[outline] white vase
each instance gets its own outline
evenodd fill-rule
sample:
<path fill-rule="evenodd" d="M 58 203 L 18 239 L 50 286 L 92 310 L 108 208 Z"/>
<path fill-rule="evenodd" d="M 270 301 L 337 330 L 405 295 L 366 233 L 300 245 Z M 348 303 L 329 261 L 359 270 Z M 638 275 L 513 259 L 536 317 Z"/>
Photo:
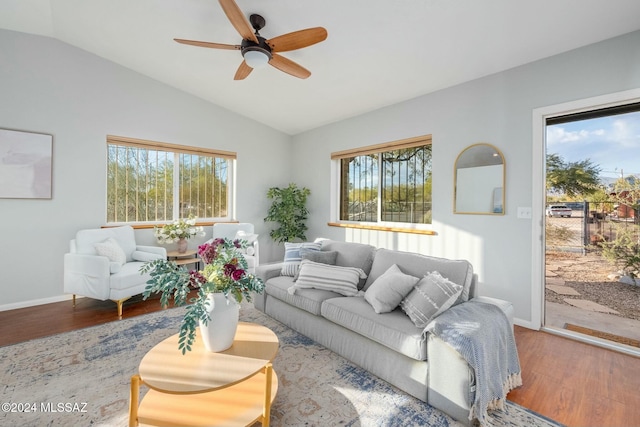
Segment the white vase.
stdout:
<path fill-rule="evenodd" d="M 206 303 L 210 319 L 206 325 L 200 320 L 200 329 L 204 345 L 207 350 L 213 352 L 218 352 L 226 350 L 233 344 L 239 320 L 239 305 L 231 294 L 227 299 L 223 293 L 208 293 Z"/>

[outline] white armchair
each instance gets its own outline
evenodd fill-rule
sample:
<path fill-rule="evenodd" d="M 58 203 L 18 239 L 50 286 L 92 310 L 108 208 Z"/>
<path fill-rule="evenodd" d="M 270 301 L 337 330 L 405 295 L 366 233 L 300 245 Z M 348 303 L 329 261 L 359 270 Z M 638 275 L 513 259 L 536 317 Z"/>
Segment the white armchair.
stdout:
<path fill-rule="evenodd" d="M 239 239 L 248 240 L 248 246 L 246 250 L 243 254 L 248 266 L 249 272 L 255 274 L 255 269 L 259 264 L 259 252 L 258 235 L 254 233 L 254 226 L 250 223 L 215 223 L 213 226 L 213 230 L 212 235 L 213 239 L 218 238 Z"/>
<path fill-rule="evenodd" d="M 131 226 L 81 230 L 77 232 L 76 238 L 70 241 L 70 252 L 64 255 L 64 293 L 73 293 L 73 304 L 75 308 L 76 295 L 102 300 L 110 299 L 117 303 L 118 316 L 122 316 L 122 305 L 124 301 L 135 295 L 142 294 L 150 277 L 149 274 L 140 274 L 139 269 L 145 262 L 157 259 L 166 259 L 166 249 L 162 247 L 136 245 L 134 231 Z"/>

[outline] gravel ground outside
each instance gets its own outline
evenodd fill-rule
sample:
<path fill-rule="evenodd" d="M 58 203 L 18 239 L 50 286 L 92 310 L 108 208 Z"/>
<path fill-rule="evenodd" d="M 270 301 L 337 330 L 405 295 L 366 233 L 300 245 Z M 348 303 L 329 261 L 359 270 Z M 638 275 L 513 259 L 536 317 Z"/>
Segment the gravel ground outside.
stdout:
<path fill-rule="evenodd" d="M 636 286 L 619 282 L 619 276 L 615 267 L 597 253 L 589 253 L 585 255 L 577 253 L 547 251 L 546 256 L 547 275 L 554 275 L 565 280 L 565 285 L 571 287 L 582 295 L 574 296 L 559 295 L 547 289 L 545 295 L 546 301 L 569 305 L 563 299 L 584 299 L 595 302 L 618 311 L 622 317 L 636 320 L 640 320 L 640 286 Z"/>

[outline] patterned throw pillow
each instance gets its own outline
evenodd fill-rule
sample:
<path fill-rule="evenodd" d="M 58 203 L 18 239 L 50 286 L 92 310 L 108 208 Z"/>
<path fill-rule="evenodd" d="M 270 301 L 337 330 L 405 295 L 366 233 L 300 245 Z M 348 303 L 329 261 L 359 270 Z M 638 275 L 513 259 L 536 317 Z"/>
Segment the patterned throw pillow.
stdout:
<path fill-rule="evenodd" d="M 393 311 L 400 303 L 413 289 L 420 278 L 404 274 L 395 263 L 389 269 L 375 280 L 367 290 L 364 295 L 365 300 L 373 307 L 375 312 L 379 314 Z"/>
<path fill-rule="evenodd" d="M 358 294 L 358 290 L 357 286 L 361 278 L 366 278 L 366 275 L 362 269 L 354 267 L 344 267 L 324 264 L 306 260 L 302 260 L 299 271 L 298 279 L 294 285 L 287 290 L 291 294 L 295 294 L 296 289 L 307 288 L 326 290 L 335 292 L 345 296 L 354 296 Z"/>
<path fill-rule="evenodd" d="M 323 243 L 317 242 L 293 243 L 285 242 L 285 248 L 284 263 L 281 272 L 281 276 L 295 276 L 297 272 L 302 259 L 300 251 L 303 248 L 311 250 L 320 251 Z"/>
<path fill-rule="evenodd" d="M 439 272 L 435 271 L 423 277 L 414 288 L 400 304 L 401 307 L 417 327 L 424 328 L 433 319 L 452 306 L 462 291 L 463 287 L 441 276 Z"/>
<path fill-rule="evenodd" d="M 94 246 L 98 255 L 107 257 L 110 261 L 123 265 L 126 263 L 126 255 L 123 250 L 114 238 L 111 237 L 100 243 L 95 243 Z"/>

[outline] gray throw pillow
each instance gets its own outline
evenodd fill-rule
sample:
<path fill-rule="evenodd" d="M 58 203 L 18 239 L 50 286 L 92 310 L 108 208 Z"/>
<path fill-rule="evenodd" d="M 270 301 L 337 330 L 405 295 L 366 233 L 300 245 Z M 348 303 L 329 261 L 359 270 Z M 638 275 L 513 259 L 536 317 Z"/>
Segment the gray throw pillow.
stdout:
<path fill-rule="evenodd" d="M 401 307 L 417 327 L 424 328 L 433 319 L 451 307 L 463 290 L 463 287 L 441 276 L 439 272 L 435 271 L 423 277 L 414 288 L 400 304 Z"/>
<path fill-rule="evenodd" d="M 307 248 L 301 248 L 300 253 L 302 260 L 306 259 L 314 262 L 321 263 L 329 265 L 335 265 L 338 252 L 336 251 L 321 251 L 311 250 Z M 296 281 L 299 275 L 299 268 L 295 275 L 293 280 Z"/>
<path fill-rule="evenodd" d="M 400 269 L 395 263 L 389 269 L 375 280 L 367 290 L 364 295 L 365 300 L 373 307 L 375 312 L 379 314 L 393 311 L 400 303 L 413 289 L 416 284 L 419 280 L 417 277 L 405 274 Z"/>
<path fill-rule="evenodd" d="M 311 250 L 307 248 L 301 248 L 300 252 L 302 259 L 307 259 L 311 261 L 331 265 L 335 265 L 338 252 L 336 251 L 322 251 Z"/>

